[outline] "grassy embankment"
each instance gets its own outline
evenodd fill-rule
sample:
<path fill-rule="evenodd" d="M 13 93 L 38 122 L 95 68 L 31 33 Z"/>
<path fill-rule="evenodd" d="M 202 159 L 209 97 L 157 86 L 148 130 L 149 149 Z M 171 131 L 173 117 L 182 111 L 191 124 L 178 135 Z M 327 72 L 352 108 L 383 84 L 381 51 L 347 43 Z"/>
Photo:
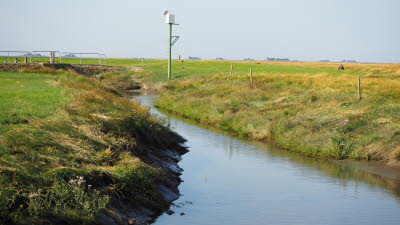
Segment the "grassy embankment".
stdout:
<path fill-rule="evenodd" d="M 224 72 L 209 73 L 209 76 L 193 77 L 168 83 L 164 88 L 160 97 L 157 102 L 157 106 L 185 117 L 191 118 L 205 124 L 209 124 L 243 137 L 265 141 L 272 141 L 281 147 L 295 151 L 305 155 L 317 157 L 343 159 L 349 158 L 358 159 L 388 160 L 397 164 L 400 156 L 400 66 L 396 64 L 353 64 L 345 65 L 346 71 L 336 71 L 338 64 L 330 63 L 247 63 L 235 64 L 235 68 L 239 68 L 243 70 L 235 70 L 234 76 L 229 76 L 229 63 L 225 61 Z M 357 101 L 357 75 L 361 75 L 362 85 L 362 101 Z M 253 75 L 254 84 L 250 87 L 248 71 L 250 67 L 255 71 Z M 205 67 L 212 67 L 216 62 L 198 62 Z"/>
<path fill-rule="evenodd" d="M 58 71 L 53 74 L 12 73 L 0 73 L 0 223 L 38 224 L 63 220 L 78 223 L 91 223 L 99 210 L 105 208 L 110 198 L 115 197 L 127 200 L 134 206 L 139 205 L 148 207 L 156 210 L 165 209 L 167 205 L 157 191 L 154 182 L 160 176 L 160 171 L 143 162 L 133 155 L 140 155 L 143 149 L 152 148 L 162 149 L 183 139 L 163 126 L 159 121 L 148 114 L 148 110 L 124 98 L 117 97 L 108 91 L 114 82 L 121 83 L 119 78 L 105 78 L 102 82 Z M 122 81 L 126 78 L 121 76 Z"/>
<path fill-rule="evenodd" d="M 306 155 L 322 157 L 365 159 L 386 159 L 396 161 L 400 152 L 398 145 L 399 121 L 398 114 L 398 87 L 400 72 L 400 64 L 345 64 L 346 71 L 336 71 L 338 63 L 282 63 L 260 62 L 234 62 L 234 76 L 228 77 L 231 61 L 174 61 L 173 80 L 168 82 L 165 72 L 167 68 L 166 60 L 154 60 L 108 59 L 106 65 L 136 67 L 141 67 L 145 70 L 134 75 L 150 85 L 168 84 L 158 102 L 158 106 L 182 115 L 252 139 L 274 141 L 279 145 Z M 357 74 L 362 76 L 363 101 L 357 101 Z M 128 80 L 132 72 L 126 71 L 106 75 L 110 80 L 124 75 Z M 251 67 L 254 71 L 254 86 L 249 89 L 248 72 Z M 79 59 L 69 59 L 68 63 L 79 63 Z"/>
<path fill-rule="evenodd" d="M 141 66 L 146 70 L 140 73 L 145 82 L 168 84 L 157 104 L 160 107 L 179 114 L 251 139 L 273 141 L 282 147 L 311 156 L 341 159 L 351 158 L 356 159 L 382 159 L 397 163 L 400 157 L 400 118 L 399 94 L 400 88 L 400 64 L 345 64 L 346 71 L 337 71 L 338 63 L 282 63 L 260 62 L 234 62 L 234 76 L 228 76 L 231 61 L 196 61 L 174 62 L 174 81 L 167 81 L 165 74 L 166 60 L 149 60 L 109 59 L 108 65 Z M 361 75 L 363 101 L 357 101 L 357 75 Z M 254 71 L 254 87 L 249 87 L 248 72 L 251 67 Z"/>

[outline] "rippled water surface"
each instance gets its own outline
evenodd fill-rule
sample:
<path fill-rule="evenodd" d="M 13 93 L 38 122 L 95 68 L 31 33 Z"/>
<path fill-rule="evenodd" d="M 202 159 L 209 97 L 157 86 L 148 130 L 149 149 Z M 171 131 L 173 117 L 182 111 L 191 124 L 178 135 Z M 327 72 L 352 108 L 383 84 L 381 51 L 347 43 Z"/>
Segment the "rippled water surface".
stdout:
<path fill-rule="evenodd" d="M 339 225 L 354 224 L 372 225 L 385 224 L 400 225 L 400 199 L 399 184 L 396 172 L 392 174 L 393 179 L 388 178 L 367 172 L 363 164 L 340 162 L 333 162 L 306 158 L 264 144 L 248 142 L 217 132 L 199 126 L 158 111 L 152 107 L 156 96 L 138 96 L 138 100 L 144 105 L 151 107 L 151 112 L 166 118 L 174 130 L 189 141 L 185 144 L 190 147 L 190 152 L 184 155 L 180 165 L 184 170 L 182 177 L 184 181 L 179 187 L 182 197 L 176 201 L 172 208 L 176 213 L 170 216 L 166 214 L 159 217 L 155 224 L 162 225 L 225 225 L 260 225 L 270 224 L 311 225 L 315 224 L 322 225 L 335 224 Z"/>

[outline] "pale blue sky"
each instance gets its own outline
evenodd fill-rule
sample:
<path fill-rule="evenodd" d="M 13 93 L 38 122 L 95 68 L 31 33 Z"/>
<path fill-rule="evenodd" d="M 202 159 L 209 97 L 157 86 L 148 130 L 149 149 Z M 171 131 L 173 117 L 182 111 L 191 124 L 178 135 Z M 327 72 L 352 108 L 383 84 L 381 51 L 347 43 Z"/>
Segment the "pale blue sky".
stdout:
<path fill-rule="evenodd" d="M 327 59 L 334 60 L 351 59 L 374 62 L 400 62 L 400 0 L 241 0 L 203 0 L 199 1 L 183 0 L 27 0 L 0 0 L 0 50 L 38 50 L 57 49 L 65 51 L 102 51 L 110 57 L 128 57 L 167 58 L 167 26 L 164 22 L 162 14 L 165 9 L 172 11 L 181 25 L 174 29 L 183 37 L 174 48 L 174 55 L 195 56 L 206 58 L 220 57 L 238 59 L 249 57 L 262 60 L 268 57 L 286 57 L 299 60 L 312 60 Z"/>

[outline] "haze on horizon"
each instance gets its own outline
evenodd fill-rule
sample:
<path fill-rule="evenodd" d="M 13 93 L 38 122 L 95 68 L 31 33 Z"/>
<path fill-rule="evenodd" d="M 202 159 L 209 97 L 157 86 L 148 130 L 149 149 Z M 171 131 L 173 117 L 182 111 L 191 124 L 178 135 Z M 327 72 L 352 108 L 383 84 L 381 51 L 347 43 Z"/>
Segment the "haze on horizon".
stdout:
<path fill-rule="evenodd" d="M 241 59 L 249 57 L 260 60 L 270 57 L 288 58 L 296 60 L 318 60 L 325 59 L 336 61 L 346 59 L 367 62 L 400 62 L 400 29 L 398 29 L 400 20 L 400 1 L 396 0 L 283 0 L 238 0 L 234 1 L 222 0 L 218 1 L 206 0 L 201 1 L 163 0 L 142 1 L 134 0 L 67 0 L 18 0 L 8 1 L 2 0 L 0 11 L 0 50 L 56 50 L 86 52 L 91 51 L 100 51 L 106 53 L 108 57 L 126 57 L 167 58 L 167 28 L 162 14 L 165 9 L 174 13 L 180 26 L 175 27 L 176 34 L 182 36 L 174 48 L 174 56 L 181 55 L 186 58 L 190 56 L 212 59 L 218 57 L 229 59 Z"/>

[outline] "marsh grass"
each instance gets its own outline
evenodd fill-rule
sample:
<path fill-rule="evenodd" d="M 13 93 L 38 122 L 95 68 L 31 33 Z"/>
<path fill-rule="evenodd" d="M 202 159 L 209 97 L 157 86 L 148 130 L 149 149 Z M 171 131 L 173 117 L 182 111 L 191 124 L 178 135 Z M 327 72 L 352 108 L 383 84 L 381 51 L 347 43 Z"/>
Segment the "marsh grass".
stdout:
<path fill-rule="evenodd" d="M 134 206 L 146 206 L 157 211 L 165 208 L 166 204 L 156 189 L 154 182 L 160 174 L 159 170 L 145 163 L 139 159 L 145 148 L 162 149 L 183 141 L 181 137 L 164 127 L 157 118 L 150 116 L 147 109 L 123 97 L 118 97 L 106 89 L 114 81 L 108 81 L 105 87 L 101 81 L 57 71 L 52 75 L 20 73 L 0 73 L 0 77 L 2 88 L 0 105 L 1 109 L 0 158 L 0 222 L 30 224 L 52 218 L 83 223 L 91 223 L 99 210 L 104 208 L 110 198 L 114 197 L 126 199 Z M 71 186 L 70 181 L 79 176 L 86 182 L 79 186 Z M 21 120 L 13 119 L 16 115 L 30 122 L 20 123 Z"/>
<path fill-rule="evenodd" d="M 195 78 L 170 83 L 165 86 L 156 104 L 159 107 L 206 124 L 210 124 L 246 138 L 273 142 L 282 147 L 309 156 L 340 159 L 382 159 L 397 162 L 400 157 L 399 145 L 400 137 L 400 79 L 390 75 L 370 76 L 366 75 L 362 76 L 362 85 L 363 101 L 357 101 L 357 73 L 352 72 L 336 74 L 323 72 L 314 74 L 300 73 L 272 73 L 253 73 L 254 85 L 250 88 L 248 74 L 238 74 L 230 77 L 223 73 L 201 78 Z"/>

